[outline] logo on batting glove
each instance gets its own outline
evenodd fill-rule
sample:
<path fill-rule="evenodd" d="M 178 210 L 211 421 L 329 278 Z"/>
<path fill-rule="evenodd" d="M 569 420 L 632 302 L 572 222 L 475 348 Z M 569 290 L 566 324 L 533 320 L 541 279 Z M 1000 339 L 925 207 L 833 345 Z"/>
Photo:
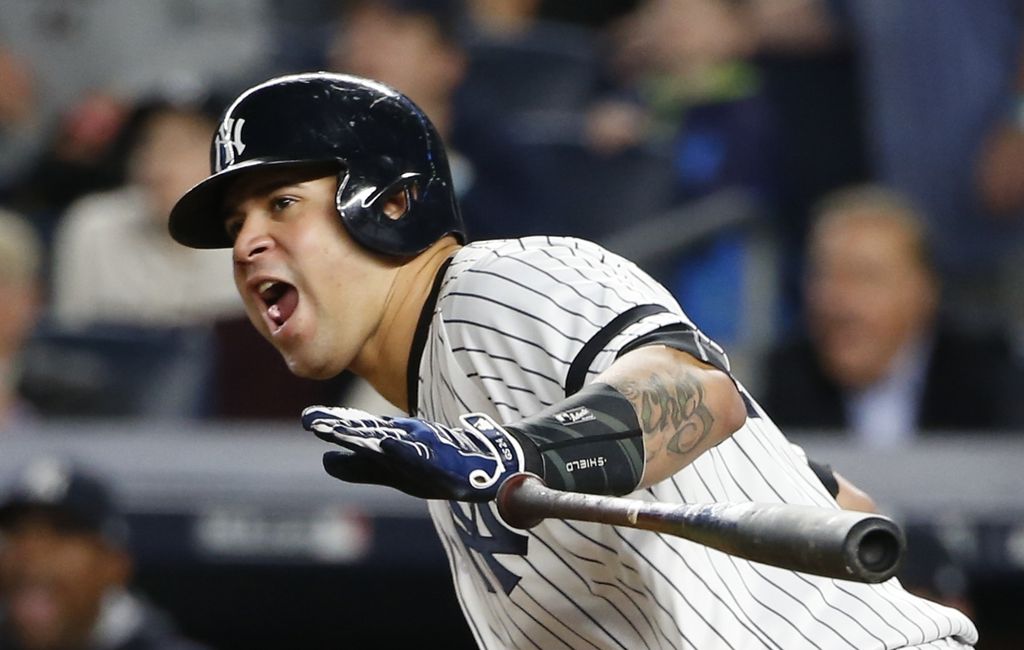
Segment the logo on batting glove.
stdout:
<path fill-rule="evenodd" d="M 464 432 L 476 438 L 480 445 L 489 452 L 498 463 L 491 474 L 479 469 L 469 473 L 470 486 L 479 490 L 490 490 L 496 487 L 502 478 L 525 470 L 524 455 L 518 441 L 486 414 L 472 413 L 460 417 Z"/>

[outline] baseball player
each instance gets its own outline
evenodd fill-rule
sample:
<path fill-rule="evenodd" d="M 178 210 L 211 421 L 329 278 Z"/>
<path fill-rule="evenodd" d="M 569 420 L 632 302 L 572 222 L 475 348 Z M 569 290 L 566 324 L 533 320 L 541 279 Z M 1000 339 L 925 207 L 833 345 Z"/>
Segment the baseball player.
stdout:
<path fill-rule="evenodd" d="M 324 454 L 326 471 L 344 481 L 387 485 L 425 499 L 451 565 L 455 589 L 475 638 L 482 648 L 775 648 L 967 648 L 976 641 L 976 629 L 962 613 L 910 595 L 894 580 L 872 585 L 816 577 L 742 560 L 675 537 L 599 524 L 549 520 L 529 530 L 516 530 L 501 520 L 493 500 L 502 481 L 514 472 L 532 472 L 557 489 L 676 503 L 736 501 L 783 502 L 838 507 L 802 456 L 731 374 L 725 353 L 697 329 L 668 292 L 631 263 L 588 241 L 547 237 L 468 243 L 453 193 L 444 148 L 428 118 L 408 98 L 381 84 L 350 76 L 316 73 L 276 78 L 245 91 L 226 109 L 212 147 L 213 174 L 182 197 L 170 216 L 170 233 L 180 243 L 197 248 L 233 247 L 235 280 L 251 321 L 300 377 L 328 378 L 348 367 L 411 417 L 378 417 L 358 410 L 317 406 L 304 410 L 302 424 L 338 449 Z"/>

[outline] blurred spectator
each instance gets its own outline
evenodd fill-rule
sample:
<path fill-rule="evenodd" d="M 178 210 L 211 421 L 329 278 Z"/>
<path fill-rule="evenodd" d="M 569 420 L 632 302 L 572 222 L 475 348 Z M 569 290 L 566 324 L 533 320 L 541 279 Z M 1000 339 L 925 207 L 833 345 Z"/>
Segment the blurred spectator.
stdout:
<path fill-rule="evenodd" d="M 461 3 L 456 0 L 351 0 L 338 20 L 336 33 L 330 47 L 328 60 L 332 69 L 373 79 L 388 84 L 410 97 L 430 118 L 441 134 L 450 134 L 454 119 L 452 98 L 465 73 L 467 62 L 459 40 Z"/>
<path fill-rule="evenodd" d="M 202 647 L 179 636 L 167 616 L 127 589 L 133 567 L 127 541 L 127 526 L 107 485 L 97 477 L 56 460 L 44 459 L 28 465 L 0 503 L 0 647 L 11 650 L 198 650 Z"/>
<path fill-rule="evenodd" d="M 127 158 L 128 182 L 114 190 L 87 195 L 75 201 L 59 222 L 52 249 L 50 318 L 26 348 L 22 389 L 46 416 L 94 416 L 197 417 L 212 414 L 219 396 L 212 390 L 219 360 L 214 321 L 244 318 L 232 277 L 230 251 L 181 250 L 167 234 L 167 217 L 174 200 L 209 173 L 209 144 L 216 122 L 203 105 L 159 99 L 136 107 L 124 130 L 131 135 Z"/>
<path fill-rule="evenodd" d="M 6 81 L 0 89 L 0 126 L 5 132 L 18 124 L 31 119 L 34 102 L 34 83 L 26 64 L 5 47 L 0 47 L 0 76 Z"/>
<path fill-rule="evenodd" d="M 949 319 L 940 316 L 940 286 L 923 218 L 902 194 L 875 185 L 844 189 L 825 198 L 810 236 L 806 285 L 806 310 L 809 338 L 777 348 L 766 360 L 764 406 L 781 426 L 850 430 L 857 439 L 872 445 L 891 445 L 909 441 L 918 430 L 967 429 L 1000 429 L 1019 424 L 1020 369 L 1003 338 L 959 331 Z"/>
<path fill-rule="evenodd" d="M 777 243 L 780 281 L 776 328 L 788 333 L 799 326 L 804 255 L 812 208 L 827 193 L 849 185 L 868 182 L 870 178 L 865 148 L 864 119 L 857 57 L 849 40 L 840 34 L 834 18 L 823 0 L 742 0 L 740 5 L 756 51 L 755 60 L 781 136 L 778 153 L 772 226 Z"/>
<path fill-rule="evenodd" d="M 1005 323 L 1008 309 L 1024 333 L 1024 287 L 1018 271 L 1024 250 L 1024 144 L 1020 107 L 1024 84 L 1024 4 L 1019 0 L 983 0 L 967 3 L 954 0 L 744 0 L 739 2 L 759 53 L 822 56 L 841 47 L 852 51 L 858 78 L 855 93 L 827 78 L 815 86 L 795 84 L 787 60 L 772 59 L 774 98 L 784 101 L 789 135 L 785 153 L 786 175 L 807 181 L 789 188 L 784 219 L 793 222 L 787 236 L 798 244 L 808 189 L 826 190 L 845 174 L 847 184 L 869 178 L 907 194 L 920 207 L 932 233 L 937 268 L 943 278 L 946 303 L 962 311 L 966 324 L 980 329 Z M 822 96 L 847 102 L 823 114 Z M 843 114 L 852 106 L 864 113 L 860 120 L 851 120 Z M 863 138 L 863 153 L 850 141 L 853 134 Z"/>
<path fill-rule="evenodd" d="M 3 82 L 0 86 L 0 197 L 7 191 L 17 176 L 21 165 L 34 154 L 33 146 L 38 137 L 37 133 L 41 128 L 41 123 L 36 114 L 37 100 L 34 79 L 27 62 L 16 55 L 0 42 L 0 78 Z"/>
<path fill-rule="evenodd" d="M 600 50 L 599 30 L 581 20 L 582 14 L 599 15 L 605 12 L 593 3 L 586 3 L 584 8 L 577 7 L 578 16 L 555 15 L 547 6 L 566 4 L 529 0 L 470 0 L 465 31 L 469 65 L 464 85 L 463 100 L 475 110 L 483 111 L 500 120 L 509 120 L 524 112 L 565 111 L 580 111 L 600 88 L 602 65 Z"/>
<path fill-rule="evenodd" d="M 502 37 L 518 34 L 529 30 L 535 23 L 542 0 L 467 0 L 467 7 L 470 20 L 476 29 L 493 37 Z"/>
<path fill-rule="evenodd" d="M 57 322 L 65 326 L 83 326 L 98 323 L 113 323 L 152 326 L 171 326 L 192 324 L 242 312 L 231 277 L 230 251 L 181 250 L 166 233 L 166 219 L 176 198 L 208 174 L 208 145 L 215 125 L 212 117 L 193 105 L 159 102 L 142 107 L 140 127 L 128 161 L 129 184 L 109 192 L 86 196 L 74 203 L 62 220 L 54 240 L 53 307 Z"/>
<path fill-rule="evenodd" d="M 614 64 L 625 86 L 632 90 L 632 99 L 600 103 L 589 112 L 588 131 L 592 147 L 605 153 L 643 142 L 663 142 L 671 151 L 675 204 L 689 203 L 728 189 L 746 191 L 761 208 L 770 205 L 775 196 L 777 159 L 776 128 L 772 108 L 763 92 L 759 71 L 751 61 L 756 41 L 740 4 L 711 0 L 647 0 L 613 29 L 617 46 Z M 742 229 L 721 229 L 696 245 L 688 244 L 667 269 L 651 269 L 676 295 L 685 309 L 715 339 L 737 345 L 742 337 L 744 268 L 750 265 L 749 223 Z M 632 223 L 622 222 L 619 229 L 632 228 Z"/>
<path fill-rule="evenodd" d="M 39 280 L 41 260 L 41 245 L 35 232 L 27 222 L 20 217 L 11 213 L 0 211 L 0 302 L 3 306 L 4 316 L 0 321 L 0 432 L 17 426 L 30 418 L 32 410 L 18 392 L 20 374 L 21 352 L 36 323 L 41 307 L 41 289 Z"/>
<path fill-rule="evenodd" d="M 18 204 L 23 211 L 35 213 L 35 207 L 58 210 L 65 206 L 52 206 L 47 190 L 68 198 L 69 187 L 48 186 L 42 176 L 53 173 L 61 157 L 48 149 L 63 147 L 68 136 L 66 126 L 58 130 L 58 123 L 84 111 L 83 100 L 91 96 L 104 96 L 125 107 L 156 93 L 180 93 L 199 88 L 248 83 L 247 75 L 263 75 L 257 71 L 271 52 L 267 0 L 223 0 L 213 3 L 190 0 L 92 0 L 83 3 L 60 0 L 0 0 L 0 43 L 23 63 L 24 71 L 33 82 L 33 120 L 19 126 L 19 150 L 0 148 L 0 168 L 17 153 L 23 183 L 32 185 L 29 197 L 35 205 Z M 31 171 L 28 161 L 41 158 L 41 168 Z M 7 87 L 9 77 L 0 75 Z"/>
<path fill-rule="evenodd" d="M 113 188 L 124 181 L 127 130 L 131 109 L 125 100 L 106 91 L 93 90 L 87 92 L 49 126 L 45 147 L 30 160 L 23 162 L 22 173 L 10 191 L 10 202 L 31 217 L 48 241 L 61 214 L 73 200 L 85 194 Z"/>
<path fill-rule="evenodd" d="M 635 122 L 638 129 L 633 138 L 663 138 L 672 141 L 680 199 L 698 198 L 725 186 L 740 185 L 770 196 L 773 186 L 774 123 L 770 106 L 762 94 L 757 68 L 749 60 L 754 53 L 755 38 L 738 5 L 710 0 L 648 0 L 615 27 L 616 45 L 615 64 L 619 75 L 638 101 L 634 106 L 645 114 Z M 604 150 L 614 145 L 606 140 L 603 122 L 594 118 L 591 133 L 595 147 Z M 620 115 L 610 120 L 615 124 L 623 123 Z"/>
<path fill-rule="evenodd" d="M 1024 132 L 1020 109 L 1024 83 L 1024 39 L 1024 4 L 1019 0 L 978 0 L 966 3 L 959 0 L 842 0 L 831 4 L 859 54 L 867 121 L 868 146 L 877 180 L 906 193 L 921 207 L 933 230 L 937 262 L 944 277 L 948 301 L 981 327 L 1005 318 L 1006 300 L 1024 301 L 1019 259 L 1006 259 L 1009 252 L 1020 251 L 1024 233 Z M 1024 310 L 1016 316 L 1024 323 Z"/>
<path fill-rule="evenodd" d="M 326 69 L 328 44 L 334 29 L 334 22 L 340 3 L 348 0 L 266 0 L 269 4 L 269 14 L 266 18 L 271 34 L 273 46 L 266 64 L 260 66 L 261 79 L 281 75 L 305 71 Z"/>
<path fill-rule="evenodd" d="M 537 211 L 533 208 L 530 175 L 510 152 L 511 136 L 508 123 L 501 116 L 475 110 L 471 103 L 459 100 L 468 62 L 462 39 L 463 3 L 459 0 L 355 0 L 346 4 L 337 22 L 328 57 L 330 69 L 378 80 L 406 94 L 428 115 L 445 141 L 455 188 L 471 239 L 522 234 Z"/>

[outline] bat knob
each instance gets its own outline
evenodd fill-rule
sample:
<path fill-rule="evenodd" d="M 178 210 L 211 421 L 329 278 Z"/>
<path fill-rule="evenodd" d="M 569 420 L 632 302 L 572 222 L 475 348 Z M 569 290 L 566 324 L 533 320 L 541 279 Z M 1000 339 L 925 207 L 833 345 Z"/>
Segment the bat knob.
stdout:
<path fill-rule="evenodd" d="M 541 493 L 545 488 L 543 481 L 533 473 L 516 473 L 506 479 L 498 489 L 496 501 L 499 514 L 506 524 L 514 528 L 525 530 L 532 528 L 545 519 L 530 503 L 518 496 L 532 491 Z"/>

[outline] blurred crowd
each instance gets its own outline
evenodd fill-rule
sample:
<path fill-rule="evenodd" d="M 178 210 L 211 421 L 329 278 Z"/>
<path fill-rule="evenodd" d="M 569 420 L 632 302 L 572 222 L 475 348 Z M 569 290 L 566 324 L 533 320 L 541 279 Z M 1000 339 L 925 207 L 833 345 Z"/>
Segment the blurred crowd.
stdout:
<path fill-rule="evenodd" d="M 594 239 L 637 261 L 671 289 L 691 317 L 732 352 L 737 371 L 785 426 L 844 428 L 879 444 L 909 439 L 920 429 L 1013 429 L 1022 423 L 1014 403 L 1017 352 L 1024 337 L 1024 282 L 1018 277 L 1024 204 L 1024 105 L 1021 84 L 1017 2 L 786 0 L 613 0 L 583 3 L 553 0 L 234 0 L 226 2 L 98 0 L 87 3 L 0 1 L 0 199 L 3 255 L 0 283 L 10 315 L 2 327 L 3 383 L 0 423 L 70 415 L 150 415 L 211 418 L 291 418 L 305 403 L 363 395 L 347 375 L 321 385 L 292 378 L 246 324 L 230 278 L 228 251 L 193 251 L 173 244 L 165 234 L 166 215 L 177 196 L 208 173 L 208 143 L 220 110 L 240 89 L 274 75 L 314 69 L 348 72 L 390 83 L 419 103 L 445 136 L 471 239 L 560 233 Z M 820 413 L 804 407 L 805 395 L 821 393 Z M 855 241 L 860 232 L 866 256 L 833 242 Z"/>
<path fill-rule="evenodd" d="M 364 75 L 395 86 L 423 107 L 444 136 L 471 239 L 553 234 L 591 238 L 639 262 L 671 290 L 694 321 L 732 352 L 737 373 L 783 428 L 816 430 L 881 448 L 952 430 L 1013 432 L 1024 426 L 1021 359 L 1024 342 L 1024 3 L 1017 0 L 432 0 L 91 0 L 0 0 L 0 397 L 0 431 L 30 431 L 34 423 L 67 416 L 292 419 L 309 403 L 368 403 L 367 388 L 348 375 L 320 383 L 294 378 L 247 323 L 231 279 L 229 250 L 199 251 L 175 245 L 166 234 L 166 217 L 176 198 L 208 173 L 209 142 L 221 110 L 242 88 L 277 74 L 320 69 Z"/>

